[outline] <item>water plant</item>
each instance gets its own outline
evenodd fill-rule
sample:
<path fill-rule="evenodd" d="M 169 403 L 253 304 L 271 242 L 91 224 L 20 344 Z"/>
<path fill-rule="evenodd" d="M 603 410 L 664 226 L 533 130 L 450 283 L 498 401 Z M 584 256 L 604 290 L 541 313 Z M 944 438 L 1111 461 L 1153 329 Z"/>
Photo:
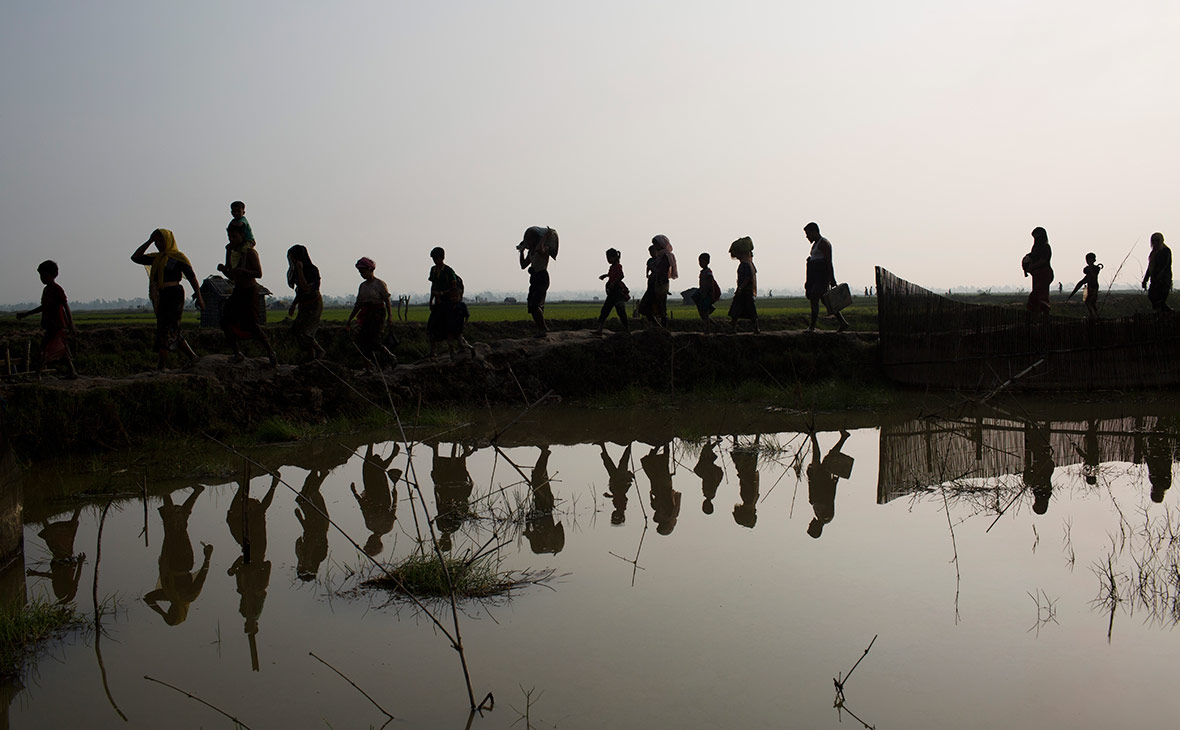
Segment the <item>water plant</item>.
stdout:
<path fill-rule="evenodd" d="M 0 611 L 0 674 L 10 677 L 19 673 L 26 659 L 35 654 L 44 643 L 83 623 L 82 618 L 69 606 L 52 603 L 36 598 L 21 606 L 8 607 Z"/>

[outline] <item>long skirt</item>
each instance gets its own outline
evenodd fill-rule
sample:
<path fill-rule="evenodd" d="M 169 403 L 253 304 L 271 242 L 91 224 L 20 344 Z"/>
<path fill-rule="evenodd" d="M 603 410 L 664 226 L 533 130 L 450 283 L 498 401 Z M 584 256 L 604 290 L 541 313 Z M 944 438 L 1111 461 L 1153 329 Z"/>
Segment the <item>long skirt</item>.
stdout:
<path fill-rule="evenodd" d="M 530 271 L 530 281 L 527 299 L 527 311 L 531 314 L 543 313 L 547 293 L 550 283 L 550 278 L 547 270 L 543 271 Z"/>
<path fill-rule="evenodd" d="M 299 302 L 297 315 L 291 328 L 291 332 L 298 342 L 305 347 L 309 347 L 315 336 L 322 317 L 323 305 L 322 295 L 318 292 L 312 294 L 305 294 L 303 299 Z"/>
<path fill-rule="evenodd" d="M 357 337 L 357 344 L 363 355 L 371 359 L 381 344 L 381 336 L 385 321 L 385 307 L 383 302 L 370 302 L 362 305 L 357 315 L 357 319 L 359 331 Z"/>
<path fill-rule="evenodd" d="M 637 308 L 639 314 L 652 317 L 662 323 L 667 321 L 667 306 L 668 284 L 653 283 L 648 286 Z"/>
<path fill-rule="evenodd" d="M 758 315 L 756 309 L 755 298 L 752 290 L 748 289 L 744 291 L 736 293 L 732 299 L 728 314 L 730 318 L 737 319 L 747 319 L 756 320 Z"/>
<path fill-rule="evenodd" d="M 1027 309 L 1031 312 L 1050 312 L 1050 285 L 1054 278 L 1053 270 L 1047 265 L 1031 272 L 1032 288 L 1027 303 Z"/>
<path fill-rule="evenodd" d="M 155 334 L 154 347 L 156 351 L 175 350 L 184 342 L 180 327 L 184 306 L 185 291 L 181 285 L 163 287 L 158 291 L 155 312 L 157 326 Z"/>
<path fill-rule="evenodd" d="M 230 332 L 239 339 L 248 339 L 254 336 L 258 329 L 257 314 L 256 310 L 258 290 L 256 286 L 236 286 L 226 301 L 223 308 L 221 322 L 222 328 Z"/>
<path fill-rule="evenodd" d="M 467 312 L 466 306 L 462 302 L 446 301 L 437 301 L 428 316 L 427 329 L 431 341 L 438 342 L 450 339 L 457 339 L 462 336 Z"/>

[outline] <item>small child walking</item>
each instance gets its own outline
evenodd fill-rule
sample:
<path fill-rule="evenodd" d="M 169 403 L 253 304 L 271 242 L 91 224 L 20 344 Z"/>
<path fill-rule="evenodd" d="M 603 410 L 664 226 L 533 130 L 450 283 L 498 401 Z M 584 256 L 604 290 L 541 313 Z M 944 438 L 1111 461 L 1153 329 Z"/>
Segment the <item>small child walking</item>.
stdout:
<path fill-rule="evenodd" d="M 744 237 L 733 242 L 729 250 L 731 257 L 739 261 L 737 272 L 737 285 L 729 311 L 732 332 L 736 334 L 738 319 L 749 319 L 753 321 L 753 333 L 759 334 L 758 316 L 755 302 L 756 292 L 756 268 L 753 263 L 753 243 L 749 237 Z"/>
<path fill-rule="evenodd" d="M 1091 321 L 1097 320 L 1098 316 L 1097 306 L 1099 287 L 1098 276 L 1104 265 L 1096 262 L 1096 253 L 1090 252 L 1085 257 L 1086 265 L 1083 269 L 1083 278 L 1079 280 L 1071 294 L 1067 297 L 1067 301 L 1084 286 L 1085 290 L 1083 297 L 1083 301 L 1087 309 L 1087 318 Z"/>
<path fill-rule="evenodd" d="M 606 297 L 600 313 L 596 335 L 602 335 L 604 324 L 613 308 L 619 317 L 624 332 L 630 332 L 629 323 L 626 314 L 624 304 L 631 298 L 628 287 L 623 282 L 624 273 L 621 264 L 621 253 L 614 247 L 607 249 L 605 256 L 609 264 L 608 272 L 597 277 L 601 280 L 606 279 L 605 287 Z"/>
<path fill-rule="evenodd" d="M 709 266 L 711 258 L 709 253 L 700 253 L 698 260 L 701 270 L 699 276 L 698 287 L 693 299 L 703 324 L 703 331 L 709 334 L 711 327 L 710 315 L 715 311 L 714 303 L 720 299 L 720 288 Z"/>
<path fill-rule="evenodd" d="M 73 321 L 66 294 L 63 288 L 55 282 L 60 270 L 58 266 L 53 260 L 45 260 L 36 268 L 41 281 L 44 285 L 40 306 L 28 311 L 16 314 L 18 320 L 34 314 L 41 313 L 41 327 L 44 331 L 40 352 L 37 374 L 39 378 L 47 364 L 63 358 L 68 366 L 68 377 L 75 380 L 78 376 L 66 339 L 66 333 L 76 336 L 78 331 Z"/>

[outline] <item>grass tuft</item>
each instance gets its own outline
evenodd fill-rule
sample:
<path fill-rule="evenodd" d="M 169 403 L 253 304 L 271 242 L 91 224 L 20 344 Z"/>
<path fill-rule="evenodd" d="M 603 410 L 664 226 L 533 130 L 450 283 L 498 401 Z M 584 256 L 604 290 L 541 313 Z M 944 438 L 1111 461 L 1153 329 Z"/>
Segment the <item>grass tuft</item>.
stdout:
<path fill-rule="evenodd" d="M 34 654 L 42 643 L 82 623 L 81 618 L 69 607 L 34 599 L 24 606 L 0 610 L 0 675 L 11 676 L 18 674 L 26 658 Z"/>
<path fill-rule="evenodd" d="M 504 595 L 513 589 L 524 585 L 544 582 L 552 577 L 552 570 L 536 573 L 498 570 L 494 557 L 490 555 L 473 560 L 447 554 L 442 560 L 433 555 L 416 553 L 388 568 L 392 578 L 384 575 L 365 581 L 362 585 L 390 590 L 396 593 L 408 593 L 421 598 L 447 598 L 452 594 L 447 579 L 447 571 L 454 584 L 454 593 L 457 598 L 486 598 Z"/>

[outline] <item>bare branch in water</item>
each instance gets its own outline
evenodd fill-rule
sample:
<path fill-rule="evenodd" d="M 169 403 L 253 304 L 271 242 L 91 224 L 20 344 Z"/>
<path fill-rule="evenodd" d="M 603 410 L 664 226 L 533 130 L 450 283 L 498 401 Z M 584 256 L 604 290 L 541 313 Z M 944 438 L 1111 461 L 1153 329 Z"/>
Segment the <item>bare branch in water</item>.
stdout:
<path fill-rule="evenodd" d="M 223 710 L 199 697 L 166 682 L 144 675 L 144 679 L 153 682 L 160 684 L 182 694 L 216 711 L 236 724 L 247 730 L 252 730 L 249 726 L 239 719 L 229 714 Z"/>
<path fill-rule="evenodd" d="M 313 652 L 309 652 L 309 655 L 326 666 L 337 674 L 351 685 L 367 699 L 390 720 L 397 719 L 393 715 L 386 710 L 354 682 L 333 666 L 318 656 Z"/>

